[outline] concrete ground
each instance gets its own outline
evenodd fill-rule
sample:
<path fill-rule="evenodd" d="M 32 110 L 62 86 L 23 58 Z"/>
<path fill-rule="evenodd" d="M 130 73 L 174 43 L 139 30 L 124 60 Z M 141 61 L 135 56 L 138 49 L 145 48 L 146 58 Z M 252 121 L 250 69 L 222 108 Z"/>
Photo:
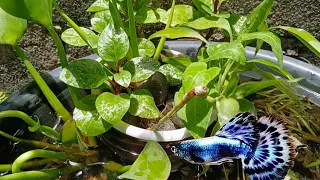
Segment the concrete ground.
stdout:
<path fill-rule="evenodd" d="M 278 25 L 284 25 L 302 28 L 308 31 L 320 41 L 320 0 L 275 0 L 274 7 L 269 18 L 269 24 L 273 26 Z M 39 25 L 31 23 L 23 39 L 21 40 L 20 45 L 23 48 L 33 64 L 40 72 L 47 72 L 59 66 L 57 55 L 57 51 L 52 39 L 47 30 Z M 11 47 L 0 44 L 0 90 L 9 93 L 13 92 L 30 82 L 31 78 Z M 314 55 L 298 41 L 292 36 L 285 32 L 281 32 L 281 37 L 283 44 L 284 53 L 320 67 L 320 59 Z M 91 14 L 85 11 L 95 0 L 60 0 L 61 6 L 72 19 L 80 26 L 89 27 Z M 233 0 L 224 5 L 224 9 L 228 9 L 233 13 L 238 13 L 244 15 L 249 14 L 262 0 Z M 76 59 L 90 54 L 91 52 L 85 47 L 76 47 L 65 45 L 69 60 Z M 59 34 L 69 27 L 61 16 L 54 12 L 54 24 Z M 153 3 L 160 7 L 169 9 L 171 0 L 153 0 Z M 159 25 L 147 26 L 146 34 L 148 34 L 156 31 L 164 25 Z M 222 35 L 217 34 L 213 36 L 214 41 L 223 39 Z M 192 0 L 181 0 L 176 3 L 190 4 Z M 263 48 L 268 48 L 267 46 Z"/>

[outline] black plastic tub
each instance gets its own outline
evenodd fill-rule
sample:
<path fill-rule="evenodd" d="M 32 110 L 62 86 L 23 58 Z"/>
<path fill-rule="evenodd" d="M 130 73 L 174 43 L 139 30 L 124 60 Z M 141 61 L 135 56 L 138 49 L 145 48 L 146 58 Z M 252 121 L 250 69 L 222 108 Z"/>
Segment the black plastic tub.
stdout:
<path fill-rule="evenodd" d="M 4 102 L 0 106 L 0 111 L 11 110 L 19 110 L 31 115 L 29 116 L 36 115 L 39 117 L 41 124 L 53 127 L 58 126 L 60 119 L 56 117 L 54 110 L 50 106 L 36 84 L 33 82 L 26 87 L 13 94 Z M 310 101 L 319 106 L 320 106 L 320 70 L 319 68 L 290 57 L 284 56 L 284 67 L 295 77 L 304 77 L 305 79 L 299 82 L 299 87 L 296 92 L 301 96 L 305 97 L 305 96 L 309 97 Z M 115 129 L 113 129 L 100 136 L 101 141 L 106 147 L 108 152 L 120 155 L 117 159 L 125 159 L 126 162 L 134 161 L 144 147 L 146 140 L 130 136 Z M 43 76 L 49 86 L 71 113 L 73 109 L 73 104 L 72 104 L 65 84 L 57 79 L 62 68 L 58 68 Z M 21 120 L 14 118 L 0 119 L 0 130 L 10 134 L 28 139 L 33 138 L 41 140 L 41 136 L 29 132 L 25 123 Z M 30 148 L 20 145 L 15 144 L 0 136 L 0 163 L 11 163 L 16 157 Z M 197 41 L 167 41 L 166 47 L 192 56 L 196 55 L 197 50 L 201 43 Z M 271 51 L 260 50 L 256 57 L 254 57 L 255 48 L 247 47 L 246 50 L 248 59 L 254 59 L 254 58 L 270 60 L 270 61 L 277 62 L 276 58 Z M 173 171 L 177 170 L 181 163 L 181 161 L 172 157 L 173 164 Z M 243 75 L 252 78 L 260 78 L 256 73 L 247 73 Z M 88 59 L 94 59 L 99 58 L 95 55 L 92 55 L 84 58 Z M 261 66 L 265 71 L 269 68 Z M 167 142 L 162 142 L 162 145 L 165 146 Z"/>

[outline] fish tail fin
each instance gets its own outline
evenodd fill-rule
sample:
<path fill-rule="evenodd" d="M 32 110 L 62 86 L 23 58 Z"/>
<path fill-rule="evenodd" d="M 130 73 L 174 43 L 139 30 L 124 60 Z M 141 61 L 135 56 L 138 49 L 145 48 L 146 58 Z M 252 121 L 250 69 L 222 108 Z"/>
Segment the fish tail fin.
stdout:
<path fill-rule="evenodd" d="M 261 180 L 259 179 L 273 180 L 284 179 L 288 171 L 294 164 L 294 159 L 296 155 L 295 146 L 292 138 L 289 131 L 286 127 L 285 122 L 281 119 L 273 115 L 267 117 L 265 116 L 260 118 L 258 122 L 258 126 L 260 130 L 259 134 L 260 136 L 257 147 L 252 157 L 248 157 L 243 160 L 244 171 L 248 174 L 251 180 Z"/>

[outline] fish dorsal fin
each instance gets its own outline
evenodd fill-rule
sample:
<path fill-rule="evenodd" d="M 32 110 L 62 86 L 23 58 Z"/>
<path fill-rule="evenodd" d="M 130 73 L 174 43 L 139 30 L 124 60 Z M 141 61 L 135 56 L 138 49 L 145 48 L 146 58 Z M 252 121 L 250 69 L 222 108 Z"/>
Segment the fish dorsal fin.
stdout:
<path fill-rule="evenodd" d="M 259 130 L 257 125 L 257 121 L 255 116 L 248 112 L 244 112 L 246 113 L 240 113 L 238 114 L 221 128 L 216 134 L 216 136 L 232 139 L 236 139 L 241 141 L 254 148 L 257 146 L 259 137 Z"/>
<path fill-rule="evenodd" d="M 293 166 L 295 156 L 296 156 L 295 146 L 289 131 L 286 127 L 283 120 L 273 115 L 266 117 L 266 116 L 259 118 L 258 124 L 260 131 L 260 136 L 259 143 L 253 156 L 244 160 L 243 163 L 245 172 L 249 175 L 250 179 L 254 180 L 257 179 L 261 179 L 274 180 L 283 179 L 288 172 L 289 168 Z"/>

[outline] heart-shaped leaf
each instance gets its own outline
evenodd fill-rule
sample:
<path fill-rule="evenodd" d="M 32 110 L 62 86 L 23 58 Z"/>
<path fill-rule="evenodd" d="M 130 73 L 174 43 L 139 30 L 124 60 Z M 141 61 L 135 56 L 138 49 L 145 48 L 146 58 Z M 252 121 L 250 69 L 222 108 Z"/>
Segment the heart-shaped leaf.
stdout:
<path fill-rule="evenodd" d="M 65 143 L 69 144 L 77 141 L 77 131 L 76 126 L 74 121 L 70 120 L 66 122 L 63 125 L 62 131 L 61 134 L 61 138 L 63 143 Z"/>
<path fill-rule="evenodd" d="M 70 63 L 69 63 L 67 67 L 62 69 L 62 70 L 59 77 L 61 81 L 71 86 L 78 88 L 91 89 L 99 87 L 104 81 L 108 79 L 108 75 L 107 74 L 104 66 L 100 63 L 96 61 L 83 59 L 81 60 L 74 61 Z"/>
<path fill-rule="evenodd" d="M 162 65 L 159 69 L 159 72 L 163 73 L 166 77 L 168 81 L 171 86 L 176 86 L 181 84 L 182 80 L 182 76 L 183 72 L 181 70 L 170 64 L 164 64 L 166 65 Z"/>
<path fill-rule="evenodd" d="M 283 55 L 282 51 L 281 42 L 280 38 L 271 32 L 267 31 L 262 31 L 264 32 L 245 33 L 241 34 L 238 38 L 242 42 L 255 39 L 259 39 L 262 40 L 270 45 L 272 48 L 273 53 L 274 53 L 278 60 L 279 64 L 282 69 L 283 65 Z"/>
<path fill-rule="evenodd" d="M 87 10 L 87 11 L 92 12 L 97 12 L 107 10 L 109 9 L 109 4 L 107 0 L 98 0 L 94 2 Z"/>
<path fill-rule="evenodd" d="M 151 93 L 148 90 L 144 89 L 139 89 L 135 91 L 130 95 L 130 102 L 131 104 L 129 110 L 130 114 L 135 115 L 133 116 L 138 116 L 142 118 L 151 119 L 159 118 L 161 114 L 158 109 L 155 103 Z"/>
<path fill-rule="evenodd" d="M 98 97 L 95 103 L 97 110 L 102 118 L 109 123 L 109 124 L 114 125 L 120 121 L 124 116 L 128 110 L 130 106 L 130 99 L 128 95 L 126 94 L 115 95 L 111 93 L 107 92 L 105 92 Z"/>
<path fill-rule="evenodd" d="M 111 19 L 110 11 L 108 10 L 104 10 L 106 11 L 97 12 L 93 18 L 91 19 L 91 23 L 93 30 L 94 30 L 99 33 L 103 33 L 102 32 L 107 26 L 113 22 L 112 17 Z"/>
<path fill-rule="evenodd" d="M 193 20 L 199 17 L 200 15 L 200 14 L 196 9 L 189 5 L 175 5 L 174 8 L 173 17 L 172 21 L 171 26 L 175 26 L 179 24 L 181 25 Z M 165 17 L 161 19 L 161 23 L 162 22 L 166 24 L 171 11 L 171 7 L 167 12 Z"/>
<path fill-rule="evenodd" d="M 193 88 L 199 86 L 205 86 L 212 80 L 220 73 L 220 68 L 216 67 L 214 67 L 207 69 L 207 64 L 203 62 L 196 62 L 189 65 L 183 74 L 182 79 L 182 83 L 184 91 L 185 92 L 187 92 Z"/>
<path fill-rule="evenodd" d="M 165 37 L 171 39 L 175 39 L 185 37 L 200 39 L 201 40 L 207 44 L 209 44 L 209 42 L 204 38 L 196 31 L 188 28 L 180 27 L 173 27 L 175 28 L 170 28 L 159 31 L 153 34 L 149 37 L 149 40 L 154 38 L 161 37 Z"/>
<path fill-rule="evenodd" d="M 98 44 L 98 52 L 100 56 L 100 57 L 106 61 L 111 61 L 115 63 L 119 60 L 125 57 L 129 49 L 129 42 L 128 37 L 124 30 L 122 28 L 118 27 L 114 27 L 114 26 L 115 25 L 109 24 L 103 31 L 100 36 Z"/>
<path fill-rule="evenodd" d="M 233 37 L 231 28 L 229 23 L 226 19 L 222 18 L 218 18 L 213 16 L 209 17 L 202 17 L 190 22 L 185 23 L 184 25 L 198 30 L 202 30 L 211 28 L 215 27 L 216 28 L 220 28 L 225 30 L 228 32 L 230 39 L 230 41 L 233 41 Z"/>
<path fill-rule="evenodd" d="M 129 171 L 126 172 L 118 177 L 118 178 L 123 179 L 146 180 L 163 180 L 168 178 L 170 174 L 171 168 L 171 164 L 169 159 L 168 156 L 159 143 L 152 141 L 148 141 L 142 152 L 141 152 L 139 156 L 133 164 Z"/>
<path fill-rule="evenodd" d="M 98 96 L 99 95 L 93 94 L 92 94 L 83 98 L 79 101 L 77 106 L 74 110 L 73 114 L 73 118 L 75 121 L 77 127 L 80 131 L 82 135 L 89 136 L 96 136 L 102 134 L 107 131 L 112 127 L 112 125 L 108 123 L 102 118 L 98 112 L 95 107 L 95 102 Z"/>
<path fill-rule="evenodd" d="M 137 12 L 135 18 L 136 16 L 136 22 L 139 23 L 144 24 L 155 23 L 159 22 L 160 18 L 157 13 L 156 10 L 155 10 L 151 8 L 145 7 L 140 8 Z"/>
<path fill-rule="evenodd" d="M 142 57 L 152 57 L 155 51 L 155 47 L 153 43 L 150 41 L 144 38 L 139 38 L 138 41 L 138 48 L 139 56 Z"/>
<path fill-rule="evenodd" d="M 226 42 L 217 44 L 210 45 L 208 46 L 207 51 L 209 55 L 209 58 L 205 60 L 201 61 L 203 62 L 207 62 L 212 60 L 225 59 L 231 59 L 236 61 L 243 65 L 245 64 L 246 60 L 246 53 L 244 48 L 242 44 L 238 42 L 231 42 L 229 43 Z"/>
<path fill-rule="evenodd" d="M 128 87 L 130 85 L 131 77 L 131 73 L 129 71 L 123 70 L 125 71 L 122 71 L 119 73 L 114 74 L 114 80 L 120 85 L 124 87 Z"/>
<path fill-rule="evenodd" d="M 124 66 L 124 70 L 126 70 L 130 72 L 132 76 L 131 82 L 139 82 L 144 80 L 150 77 L 153 73 L 159 69 L 160 65 L 160 63 L 159 62 L 147 57 L 136 57 L 127 62 L 126 63 Z"/>
<path fill-rule="evenodd" d="M 220 122 L 221 126 L 222 126 L 235 116 L 239 111 L 240 107 L 239 108 L 239 104 L 237 100 L 233 98 L 222 98 L 216 102 L 216 106 L 218 113 L 218 118 Z"/>
<path fill-rule="evenodd" d="M 17 18 L 7 13 L 0 8 L 0 25 L 1 23 L 0 30 L 0 44 L 16 45 L 18 40 L 23 36 L 25 31 L 27 28 L 27 21 L 23 19 Z"/>
<path fill-rule="evenodd" d="M 66 30 L 61 34 L 61 39 L 68 44 L 75 46 L 86 46 L 87 44 L 73 28 L 70 28 Z M 82 31 L 89 36 L 94 36 L 95 34 L 95 33 L 88 29 L 81 27 Z"/>

